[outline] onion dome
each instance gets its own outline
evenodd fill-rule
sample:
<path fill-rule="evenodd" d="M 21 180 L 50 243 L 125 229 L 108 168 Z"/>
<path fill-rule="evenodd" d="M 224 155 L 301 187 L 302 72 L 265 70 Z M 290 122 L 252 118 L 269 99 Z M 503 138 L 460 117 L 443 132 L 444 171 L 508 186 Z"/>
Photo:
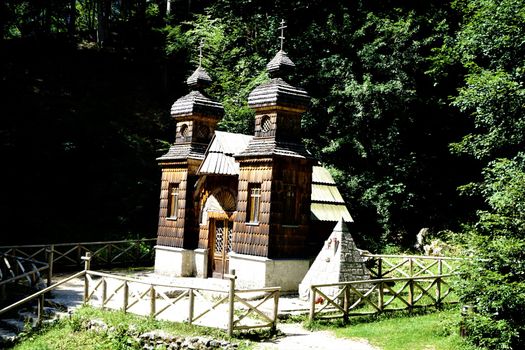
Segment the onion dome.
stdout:
<path fill-rule="evenodd" d="M 209 98 L 203 94 L 202 90 L 206 87 L 210 85 L 212 81 L 210 77 L 203 67 L 199 66 L 190 77 L 186 81 L 188 86 L 192 91 L 174 102 L 171 108 L 171 114 L 174 118 L 195 115 L 200 115 L 213 116 L 219 118 L 224 114 L 224 110 L 222 104 Z"/>
<path fill-rule="evenodd" d="M 303 109 L 309 104 L 310 98 L 306 91 L 300 88 L 292 86 L 281 77 L 284 76 L 296 66 L 284 51 L 280 50 L 272 60 L 267 65 L 267 70 L 272 78 L 269 82 L 261 84 L 257 87 L 249 94 L 248 101 L 249 106 L 253 108 L 274 105 L 286 105 Z"/>
<path fill-rule="evenodd" d="M 278 77 L 282 77 L 291 71 L 295 66 L 294 62 L 291 60 L 283 50 L 280 50 L 272 60 L 268 63 L 266 67 L 268 72 L 272 78 Z"/>

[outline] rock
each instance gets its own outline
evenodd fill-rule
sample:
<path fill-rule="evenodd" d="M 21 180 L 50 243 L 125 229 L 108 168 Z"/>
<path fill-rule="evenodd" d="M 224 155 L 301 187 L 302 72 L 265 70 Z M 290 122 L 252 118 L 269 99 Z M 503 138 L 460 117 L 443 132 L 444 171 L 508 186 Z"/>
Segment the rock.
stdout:
<path fill-rule="evenodd" d="M 93 319 L 88 321 L 85 327 L 86 329 L 91 330 L 97 332 L 107 332 L 108 330 L 108 326 L 104 321 L 95 319 Z"/>

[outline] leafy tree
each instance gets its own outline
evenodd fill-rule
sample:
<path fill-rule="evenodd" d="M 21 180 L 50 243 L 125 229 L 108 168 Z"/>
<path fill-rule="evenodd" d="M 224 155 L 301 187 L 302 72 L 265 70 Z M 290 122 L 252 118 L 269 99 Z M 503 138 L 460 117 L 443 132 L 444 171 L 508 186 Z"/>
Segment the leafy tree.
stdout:
<path fill-rule="evenodd" d="M 243 100 L 261 76 L 253 71 L 254 67 L 263 73 L 264 65 L 277 50 L 276 43 L 278 20 L 283 17 L 287 23 L 285 49 L 298 67 L 292 79 L 295 84 L 304 87 L 312 97 L 311 111 L 303 118 L 305 141 L 309 149 L 326 165 L 332 168 L 357 223 L 354 228 L 373 250 L 378 250 L 387 242 L 410 246 L 420 228 L 429 226 L 437 229 L 452 224 L 459 213 L 452 210 L 453 203 L 457 202 L 455 187 L 463 181 L 464 173 L 452 172 L 449 168 L 460 163 L 448 154 L 448 144 L 463 133 L 464 126 L 444 102 L 450 91 L 433 87 L 433 82 L 425 72 L 430 69 L 429 58 L 432 48 L 441 46 L 440 38 L 447 27 L 442 24 L 447 16 L 447 8 L 430 3 L 424 6 L 398 3 L 394 1 L 377 4 L 336 1 L 328 3 L 310 0 L 292 2 L 237 1 L 221 0 L 209 7 L 209 17 L 225 26 L 221 55 L 228 57 L 232 52 L 233 62 L 238 63 L 241 53 L 246 67 L 253 67 L 245 75 L 220 55 L 215 58 L 213 71 L 218 69 L 226 79 L 218 79 L 218 96 L 224 98 L 227 106 L 231 98 Z M 253 123 L 248 110 L 239 108 L 227 114 L 223 127 L 233 131 L 246 130 L 232 126 Z M 223 73 L 221 66 L 236 74 Z"/>
<path fill-rule="evenodd" d="M 525 209 L 523 202 L 525 191 L 525 163 L 522 151 L 525 141 L 525 125 L 523 119 L 525 112 L 525 71 L 523 38 L 525 34 L 525 2 L 517 0 L 466 0 L 454 2 L 455 9 L 462 15 L 457 33 L 447 39 L 445 44 L 435 58 L 436 64 L 447 68 L 453 65 L 460 65 L 466 72 L 464 82 L 457 95 L 453 97 L 452 105 L 473 118 L 474 128 L 459 141 L 450 146 L 455 153 L 468 155 L 479 161 L 484 168 L 481 183 L 472 182 L 462 188 L 464 192 L 477 195 L 484 199 L 485 205 L 478 212 L 477 222 L 469 227 L 465 235 L 468 251 L 473 259 L 466 264 L 458 292 L 463 302 L 473 304 L 476 311 L 467 323 L 471 339 L 478 344 L 493 349 L 516 349 L 525 347 L 525 295 L 524 291 L 525 257 Z"/>

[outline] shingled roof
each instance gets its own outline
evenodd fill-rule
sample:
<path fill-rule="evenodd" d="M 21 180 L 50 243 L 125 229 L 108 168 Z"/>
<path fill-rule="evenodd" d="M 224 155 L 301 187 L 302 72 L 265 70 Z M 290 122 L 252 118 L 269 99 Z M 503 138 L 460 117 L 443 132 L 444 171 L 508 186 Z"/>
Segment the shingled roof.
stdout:
<path fill-rule="evenodd" d="M 188 94 L 182 97 L 175 101 L 171 108 L 171 115 L 174 117 L 188 116 L 196 114 L 211 115 L 220 117 L 225 112 L 221 103 L 214 101 L 209 98 L 205 96 L 199 91 L 193 91 Z"/>
<path fill-rule="evenodd" d="M 236 154 L 236 158 L 259 156 L 286 156 L 302 158 L 312 158 L 302 143 L 291 143 L 269 138 L 253 138 L 244 150 Z"/>
<path fill-rule="evenodd" d="M 219 131 L 215 131 L 215 134 L 206 152 L 206 156 L 198 171 L 198 175 L 206 174 L 235 175 L 239 175 L 239 163 L 236 162 L 234 156 L 235 153 L 243 151 L 253 137 L 248 135 L 224 132 Z"/>
<path fill-rule="evenodd" d="M 216 131 L 214 136 L 206 152 L 204 160 L 198 171 L 198 175 L 224 175 L 239 176 L 239 163 L 234 160 L 239 153 L 244 154 L 254 139 L 254 136 L 226 132 Z M 336 222 L 342 218 L 346 222 L 354 222 L 340 193 L 335 182 L 327 169 L 321 166 L 313 166 L 312 175 L 311 216 L 312 220 L 323 221 L 331 221 Z M 292 150 L 287 150 L 290 152 L 296 152 Z M 273 148 L 272 152 L 277 148 Z M 283 153 L 285 149 L 281 149 Z"/>
<path fill-rule="evenodd" d="M 157 161 L 171 161 L 191 159 L 204 159 L 204 154 L 206 150 L 207 146 L 206 144 L 194 143 L 190 143 L 182 144 L 178 143 L 171 146 L 168 152 L 157 159 Z"/>
<path fill-rule="evenodd" d="M 337 221 L 342 218 L 345 222 L 354 222 L 339 191 L 335 182 L 327 169 L 321 166 L 314 166 L 312 174 L 311 216 L 312 220 L 327 221 Z"/>

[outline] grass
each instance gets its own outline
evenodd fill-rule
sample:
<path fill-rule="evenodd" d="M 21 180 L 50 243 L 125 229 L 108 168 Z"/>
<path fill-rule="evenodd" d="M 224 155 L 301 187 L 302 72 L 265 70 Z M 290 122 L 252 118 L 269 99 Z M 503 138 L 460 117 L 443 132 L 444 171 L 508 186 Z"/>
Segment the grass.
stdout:
<path fill-rule="evenodd" d="M 472 346 L 459 336 L 460 311 L 455 308 L 427 314 L 413 314 L 403 313 L 384 315 L 378 317 L 352 318 L 349 325 L 343 325 L 339 322 L 315 322 L 309 325 L 310 328 L 331 329 L 338 337 L 351 338 L 360 338 L 368 340 L 372 345 L 383 350 L 398 350 L 403 349 L 426 350 L 480 350 Z"/>
<path fill-rule="evenodd" d="M 238 349 L 252 349 L 253 343 L 245 339 L 229 339 L 223 331 L 205 327 L 194 326 L 187 324 L 156 320 L 149 318 L 116 311 L 104 311 L 88 307 L 82 307 L 69 319 L 64 319 L 55 324 L 44 327 L 37 331 L 29 333 L 23 336 L 21 342 L 14 347 L 15 350 L 60 350 L 79 349 L 92 350 L 135 349 L 136 345 L 128 334 L 130 329 L 134 329 L 139 333 L 161 329 L 176 336 L 203 336 L 218 339 L 225 339 L 239 344 Z M 110 327 L 114 327 L 114 331 L 99 333 L 85 330 L 83 324 L 92 318 L 104 321 Z"/>
<path fill-rule="evenodd" d="M 104 311 L 88 307 L 82 307 L 69 319 L 65 319 L 54 325 L 45 327 L 36 332 L 25 335 L 21 343 L 16 346 L 15 350 L 50 350 L 83 349 L 89 350 L 134 349 L 133 342 L 127 332 L 131 327 L 142 333 L 151 330 L 160 329 L 177 336 L 205 336 L 217 339 L 225 339 L 239 343 L 239 349 L 252 349 L 254 342 L 271 338 L 273 335 L 262 332 L 253 332 L 239 335 L 234 339 L 229 339 L 224 332 L 216 329 L 158 320 L 115 311 Z M 461 317 L 458 308 L 424 314 L 430 310 L 419 310 L 412 313 L 402 312 L 364 317 L 351 317 L 349 324 L 344 324 L 340 321 L 319 321 L 308 323 L 305 316 L 293 316 L 287 322 L 304 322 L 307 328 L 331 330 L 339 337 L 365 339 L 378 348 L 384 350 L 399 350 L 403 349 L 424 350 L 481 350 L 468 344 L 458 334 Z M 103 321 L 110 327 L 114 327 L 116 331 L 105 333 L 97 333 L 84 330 L 83 323 L 90 319 L 98 319 Z"/>

